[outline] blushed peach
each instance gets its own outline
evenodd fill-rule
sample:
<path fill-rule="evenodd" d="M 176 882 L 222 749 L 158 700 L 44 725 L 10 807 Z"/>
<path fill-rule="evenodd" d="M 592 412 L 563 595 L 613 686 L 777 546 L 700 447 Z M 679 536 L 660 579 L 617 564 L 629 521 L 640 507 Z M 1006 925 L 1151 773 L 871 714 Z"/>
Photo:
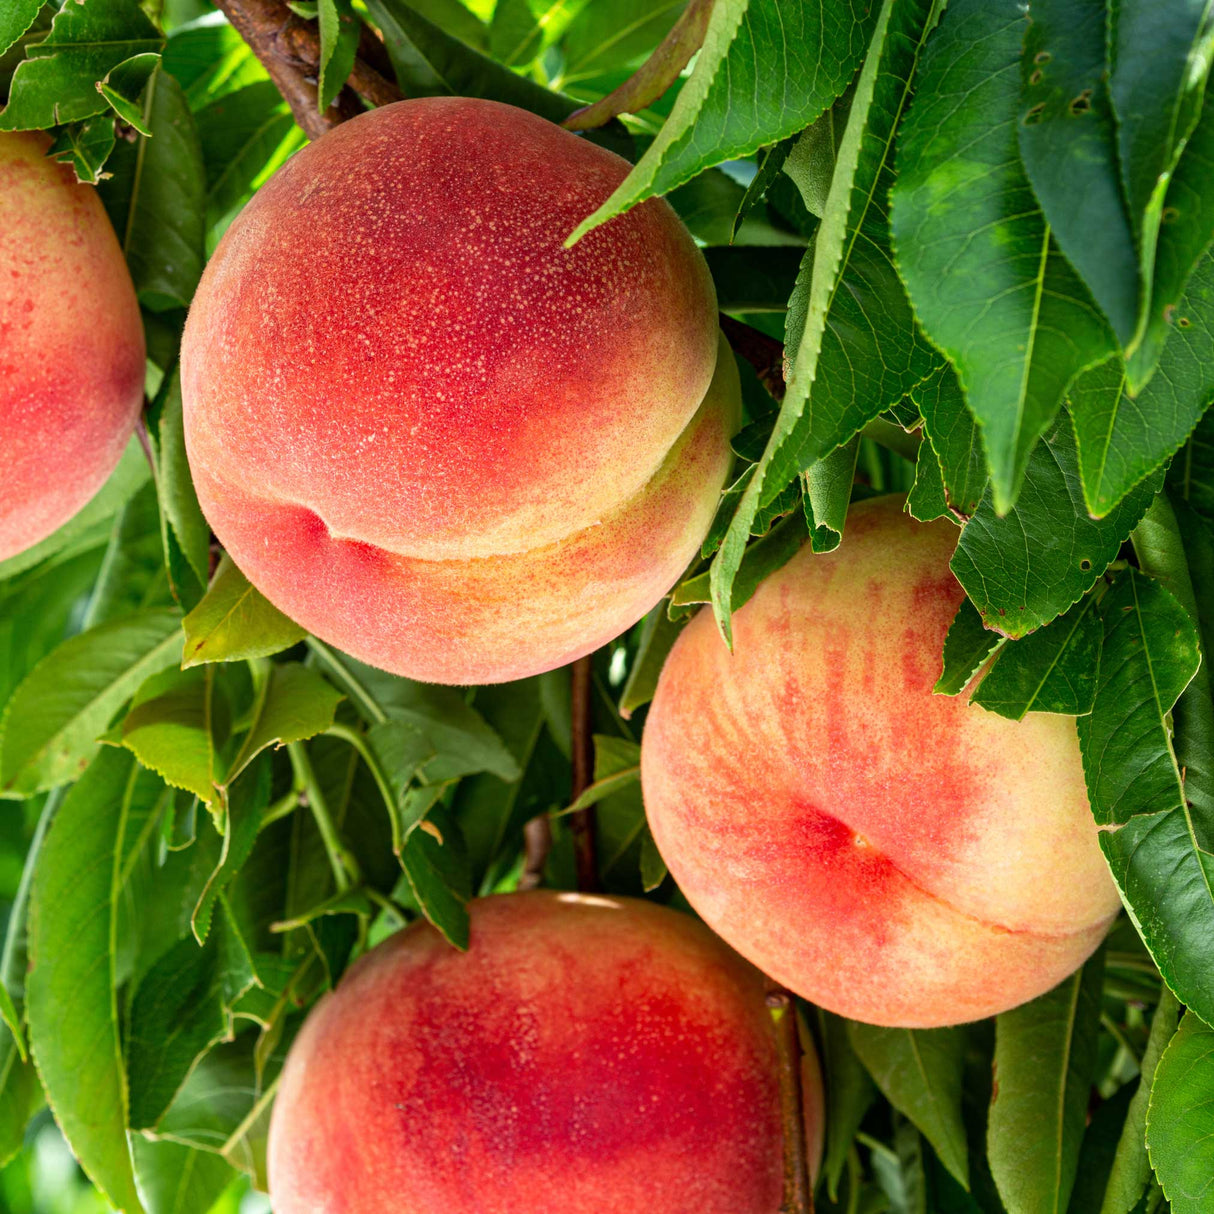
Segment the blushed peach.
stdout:
<path fill-rule="evenodd" d="M 270 1193 L 276 1214 L 674 1214 L 776 1214 L 781 1204 L 783 1143 L 775 1040 L 761 976 L 689 916 L 637 900 L 538 892 L 491 897 L 471 903 L 471 947 L 456 953 L 430 926 L 415 925 L 372 950 L 312 1012 L 291 1050 L 273 1109 L 269 1146 Z M 815 1160 L 821 1144 L 823 1094 L 815 1057 L 806 1055 L 806 1134 Z"/>
<path fill-rule="evenodd" d="M 50 140 L 41 133 L 0 133 L 0 560 L 29 548 L 62 525 L 92 497 L 113 470 L 133 430 L 142 401 L 145 361 L 143 332 L 135 292 L 117 239 L 94 188 L 77 182 L 71 169 L 45 157 Z"/>
<path fill-rule="evenodd" d="M 643 735 L 642 776 L 647 813 L 659 849 L 692 905 L 726 941 L 776 980 L 834 1012 L 875 1024 L 926 1027 L 979 1019 L 1027 1001 L 1057 984 L 1096 948 L 1119 905 L 1088 806 L 1074 718 L 1032 712 L 1019 724 L 933 692 L 944 636 L 964 594 L 948 568 L 958 532 L 947 521 L 923 526 L 902 512 L 900 499 L 884 498 L 853 505 L 840 549 L 817 557 L 807 548 L 768 580 L 735 616 L 735 652 L 731 657 L 708 612 L 696 617 L 678 640 L 664 668 Z"/>
<path fill-rule="evenodd" d="M 506 680 L 561 665 L 599 646 L 640 618 L 676 580 L 706 531 L 729 464 L 728 438 L 739 409 L 736 367 L 717 330 L 714 292 L 702 255 L 665 202 L 649 201 L 564 250 L 567 233 L 614 189 L 629 168 L 623 160 L 531 114 L 492 102 L 438 97 L 389 105 L 349 121 L 294 157 L 263 187 L 232 225 L 208 267 L 191 311 L 182 350 L 188 455 L 205 514 L 239 566 L 263 593 L 305 627 L 374 665 L 415 677 L 454 684 Z"/>

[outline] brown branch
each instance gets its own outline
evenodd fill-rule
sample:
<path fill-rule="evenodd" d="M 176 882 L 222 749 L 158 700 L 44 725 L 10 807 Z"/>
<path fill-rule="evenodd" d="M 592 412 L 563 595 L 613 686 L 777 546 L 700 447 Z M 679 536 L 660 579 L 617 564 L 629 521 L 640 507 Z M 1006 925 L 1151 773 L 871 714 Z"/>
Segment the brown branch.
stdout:
<path fill-rule="evenodd" d="M 592 657 L 588 655 L 575 662 L 571 669 L 571 730 L 573 775 L 572 784 L 572 801 L 576 801 L 593 782 L 594 751 L 592 706 L 593 702 Z M 595 807 L 590 806 L 571 813 L 570 819 L 575 855 L 578 889 L 583 892 L 596 892 L 599 888 L 597 857 Z"/>
<path fill-rule="evenodd" d="M 766 1003 L 772 1017 L 778 1055 L 784 1148 L 784 1197 L 779 1214 L 813 1214 L 813 1199 L 805 1131 L 802 1083 L 802 1054 L 795 1000 L 787 990 L 768 979 Z"/>
<path fill-rule="evenodd" d="M 360 37 L 359 56 L 355 60 L 348 81 L 349 87 L 370 106 L 378 107 L 402 100 L 402 94 L 398 87 L 363 59 L 377 53 L 369 48 L 377 45 L 386 60 L 386 50 L 364 24 Z M 315 75 L 319 69 L 321 49 L 318 29 L 309 22 L 296 20 L 284 30 L 283 40 L 298 64 Z"/>
<path fill-rule="evenodd" d="M 722 331 L 735 353 L 751 364 L 761 382 L 776 401 L 782 401 L 785 393 L 784 347 L 782 343 L 752 327 L 721 313 L 719 320 Z"/>
<path fill-rule="evenodd" d="M 333 103 L 323 114 L 318 111 L 317 79 L 320 57 L 319 35 L 314 25 L 296 16 L 283 0 L 214 0 L 251 48 L 288 104 L 298 125 L 312 141 L 317 139 L 335 126 L 362 111 L 350 88 L 343 88 Z M 357 60 L 350 78 L 350 85 L 373 106 L 401 98 L 398 90 L 364 62 Z"/>

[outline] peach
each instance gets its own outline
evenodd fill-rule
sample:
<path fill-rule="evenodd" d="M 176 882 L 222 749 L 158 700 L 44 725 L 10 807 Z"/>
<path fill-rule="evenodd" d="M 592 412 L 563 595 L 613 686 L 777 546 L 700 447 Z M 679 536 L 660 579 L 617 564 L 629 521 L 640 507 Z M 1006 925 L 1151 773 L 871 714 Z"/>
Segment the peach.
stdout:
<path fill-rule="evenodd" d="M 0 559 L 8 558 L 44 539 L 84 506 L 112 472 L 133 430 L 142 402 L 145 367 L 144 337 L 134 288 L 115 234 L 94 188 L 77 182 L 71 169 L 45 157 L 50 140 L 39 132 L 0 133 Z"/>
<path fill-rule="evenodd" d="M 289 1054 L 274 1106 L 269 1139 L 269 1186 L 275 1214 L 652 1214 L 776 1214 L 781 1204 L 783 1143 L 775 1040 L 761 976 L 691 917 L 643 901 L 547 892 L 488 897 L 471 903 L 471 949 L 458 954 L 429 926 L 418 923 L 370 951 L 312 1011 Z M 805 1126 L 814 1158 L 822 1140 L 822 1089 L 816 1059 L 807 1053 Z"/>
<path fill-rule="evenodd" d="M 730 655 L 708 612 L 698 615 L 679 638 L 663 670 L 642 738 L 642 780 L 647 813 L 659 849 L 691 904 L 726 941 L 777 981 L 834 1012 L 881 1026 L 932 1027 L 990 1016 L 1042 994 L 1079 966 L 1099 944 L 1119 905 L 1088 806 L 1074 718 L 1032 712 L 1019 724 L 933 692 L 944 636 L 964 594 L 948 568 L 958 532 L 946 521 L 922 526 L 902 512 L 901 498 L 883 498 L 852 505 L 841 548 L 817 557 L 807 548 L 766 581 L 734 618 L 735 652 Z"/>
<path fill-rule="evenodd" d="M 714 291 L 703 258 L 666 202 L 649 201 L 565 250 L 565 236 L 624 178 L 627 162 L 529 113 L 488 101 L 433 97 L 398 103 L 361 115 L 297 154 L 263 187 L 232 225 L 206 270 L 187 323 L 182 361 L 188 455 L 204 513 L 238 565 L 268 598 L 312 632 L 374 665 L 432 682 L 465 683 L 509 680 L 564 664 L 610 640 L 655 605 L 693 556 L 709 524 L 730 460 L 728 441 L 740 408 L 737 370 L 717 328 Z"/>

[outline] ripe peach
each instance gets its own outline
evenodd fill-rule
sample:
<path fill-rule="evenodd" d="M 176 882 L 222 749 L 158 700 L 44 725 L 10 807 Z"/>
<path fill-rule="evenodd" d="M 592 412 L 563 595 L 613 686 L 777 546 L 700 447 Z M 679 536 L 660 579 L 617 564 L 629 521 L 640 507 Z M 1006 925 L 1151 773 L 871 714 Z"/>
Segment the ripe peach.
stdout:
<path fill-rule="evenodd" d="M 93 496 L 114 468 L 132 431 L 142 402 L 145 362 L 143 331 L 134 289 L 119 244 L 94 188 L 77 182 L 71 169 L 46 158 L 49 141 L 42 133 L 0 133 L 0 451 L 0 560 L 29 548 L 63 524 Z"/>
<path fill-rule="evenodd" d="M 453 683 L 501 681 L 556 667 L 598 647 L 650 610 L 691 559 L 708 525 L 729 465 L 728 438 L 738 410 L 737 370 L 717 330 L 714 290 L 701 254 L 666 203 L 649 201 L 565 250 L 563 239 L 626 175 L 625 161 L 529 113 L 488 101 L 436 98 L 392 104 L 349 121 L 291 159 L 259 192 L 232 225 L 207 268 L 189 317 L 182 352 L 187 449 L 201 503 L 214 530 L 253 584 L 299 623 L 369 663 L 416 678 Z"/>
<path fill-rule="evenodd" d="M 948 566 L 957 532 L 947 521 L 924 526 L 902 513 L 900 498 L 882 498 L 852 506 L 842 546 L 833 554 L 814 556 L 808 548 L 768 580 L 735 617 L 735 652 L 731 657 L 709 614 L 701 612 L 680 637 L 663 671 L 642 739 L 642 779 L 647 812 L 658 848 L 690 902 L 716 932 L 774 979 L 834 1012 L 880 1025 L 930 1027 L 985 1017 L 1027 1001 L 1055 985 L 1095 950 L 1119 905 L 1089 810 L 1073 718 L 1033 713 L 1017 724 L 958 699 L 932 694 L 944 636 L 963 595 Z"/>
<path fill-rule="evenodd" d="M 292 1047 L 275 1102 L 269 1140 L 270 1192 L 276 1214 L 627 1214 L 776 1214 L 781 1202 L 783 1145 L 775 1042 L 761 976 L 689 916 L 637 900 L 534 891 L 473 901 L 471 946 L 466 955 L 453 951 L 430 926 L 418 924 L 390 938 L 357 963 L 313 1011 Z M 806 1132 L 816 1160 L 822 1129 L 821 1079 L 814 1056 L 806 1054 Z"/>

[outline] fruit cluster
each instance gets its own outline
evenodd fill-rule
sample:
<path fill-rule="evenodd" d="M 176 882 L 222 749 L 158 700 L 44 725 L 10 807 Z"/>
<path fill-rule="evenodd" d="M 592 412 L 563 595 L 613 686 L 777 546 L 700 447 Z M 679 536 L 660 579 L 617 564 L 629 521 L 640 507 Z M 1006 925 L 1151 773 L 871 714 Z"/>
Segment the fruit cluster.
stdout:
<path fill-rule="evenodd" d="M 496 896 L 473 905 L 471 950 L 459 955 L 419 924 L 372 950 L 318 1006 L 295 1043 L 276 1102 L 269 1177 L 277 1214 L 655 1210 L 771 1214 L 781 1203 L 785 1141 L 776 1040 L 762 975 L 832 1011 L 878 1025 L 936 1027 L 993 1015 L 1047 991 L 1095 950 L 1119 906 L 1088 807 L 1073 720 L 1036 713 L 1016 724 L 932 692 L 945 633 L 964 596 L 948 569 L 955 529 L 915 523 L 889 497 L 856 504 L 837 553 L 800 553 L 735 614 L 732 652 L 705 611 L 686 628 L 667 661 L 644 731 L 641 779 L 652 833 L 683 894 L 702 920 L 644 902 L 542 892 Z M 626 175 L 623 160 L 538 118 L 494 103 L 434 98 L 384 107 L 349 122 L 289 160 L 234 221 L 208 266 L 184 331 L 182 377 L 190 470 L 210 527 L 253 584 L 301 625 L 366 662 L 416 679 L 460 685 L 508 680 L 561 666 L 605 644 L 656 606 L 698 552 L 726 481 L 741 410 L 737 366 L 718 328 L 714 288 L 702 256 L 666 202 L 650 200 L 566 249 L 565 237 Z M 117 242 L 94 192 L 47 159 L 41 136 L 0 135 L 0 559 L 35 544 L 76 512 L 112 470 L 139 416 L 144 355 L 137 302 Z M 812 1167 L 822 1139 L 822 1083 L 809 1042 L 803 1055 L 804 1128 Z"/>

